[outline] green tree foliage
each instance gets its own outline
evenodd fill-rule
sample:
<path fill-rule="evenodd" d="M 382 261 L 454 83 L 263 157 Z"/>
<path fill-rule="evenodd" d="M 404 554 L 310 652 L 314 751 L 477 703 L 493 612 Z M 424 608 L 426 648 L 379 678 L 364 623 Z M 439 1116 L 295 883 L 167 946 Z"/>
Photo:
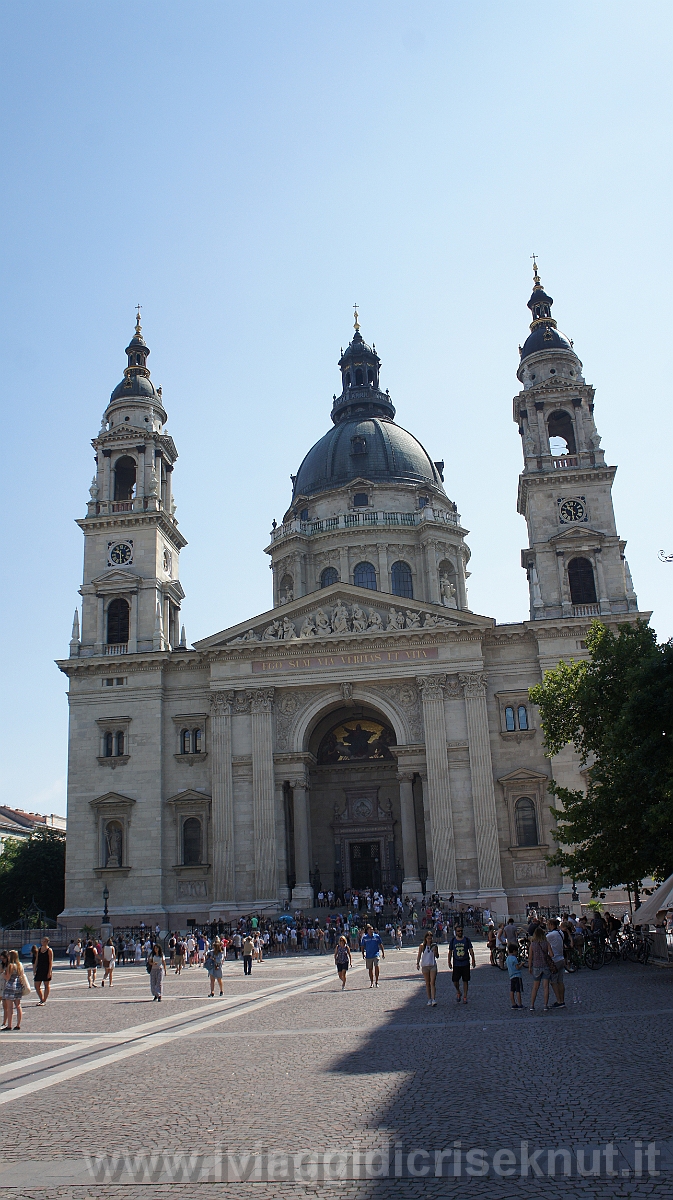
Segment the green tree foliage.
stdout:
<path fill-rule="evenodd" d="M 38 825 L 27 839 L 8 839 L 0 856 L 0 921 L 5 925 L 16 921 L 31 904 L 34 897 L 37 905 L 44 910 L 49 918 L 56 918 L 64 906 L 65 846 L 65 831 Z"/>
<path fill-rule="evenodd" d="M 673 643 L 658 645 L 653 631 L 643 622 L 620 625 L 616 634 L 596 620 L 587 635 L 590 660 L 558 664 L 529 694 L 540 710 L 547 757 L 555 756 L 566 745 L 573 744 L 587 770 L 587 792 L 575 791 L 551 783 L 549 789 L 562 806 L 551 809 L 559 824 L 556 838 L 561 848 L 550 858 L 567 876 L 588 882 L 594 891 L 624 884 L 636 884 L 647 874 L 662 879 L 673 872 Z"/>

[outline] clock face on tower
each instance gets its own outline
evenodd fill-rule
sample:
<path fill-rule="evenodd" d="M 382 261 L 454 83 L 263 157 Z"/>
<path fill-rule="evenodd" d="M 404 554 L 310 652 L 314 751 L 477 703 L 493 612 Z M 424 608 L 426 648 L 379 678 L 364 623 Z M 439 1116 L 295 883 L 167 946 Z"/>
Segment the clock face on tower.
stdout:
<path fill-rule="evenodd" d="M 573 523 L 587 520 L 586 508 L 581 498 L 572 498 L 559 501 L 559 516 L 562 523 Z"/>
<path fill-rule="evenodd" d="M 133 544 L 129 542 L 112 544 L 108 549 L 109 562 L 115 566 L 130 565 L 133 560 Z"/>

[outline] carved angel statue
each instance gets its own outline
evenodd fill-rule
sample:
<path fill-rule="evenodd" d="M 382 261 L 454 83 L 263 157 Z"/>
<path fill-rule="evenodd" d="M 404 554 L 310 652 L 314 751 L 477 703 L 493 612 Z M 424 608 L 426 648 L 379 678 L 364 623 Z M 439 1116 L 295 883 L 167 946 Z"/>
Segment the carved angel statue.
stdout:
<path fill-rule="evenodd" d="M 527 425 L 524 437 L 525 457 L 534 457 L 536 454 L 536 442 L 530 429 Z"/>
<path fill-rule="evenodd" d="M 362 609 L 356 604 L 354 604 L 352 610 L 352 626 L 353 632 L 363 632 L 367 627 L 367 619 Z"/>
<path fill-rule="evenodd" d="M 282 637 L 285 641 L 297 637 L 296 633 L 295 624 L 287 617 L 283 619 L 282 633 Z"/>
<path fill-rule="evenodd" d="M 377 631 L 383 630 L 383 622 L 378 612 L 370 608 L 368 611 L 368 628 Z"/>
<path fill-rule="evenodd" d="M 420 622 L 420 618 L 418 614 L 410 611 L 411 610 L 406 610 L 406 629 L 417 629 L 421 627 Z"/>
<path fill-rule="evenodd" d="M 339 601 L 333 610 L 332 619 L 332 631 L 336 634 L 349 632 L 349 625 L 348 610 L 344 604 Z"/>
<path fill-rule="evenodd" d="M 324 610 L 319 609 L 315 616 L 315 622 L 317 634 L 322 635 L 330 634 L 332 630 L 331 623 Z"/>
<path fill-rule="evenodd" d="M 279 621 L 273 621 L 273 623 L 266 628 L 263 634 L 263 640 L 275 640 L 280 636 L 281 628 Z"/>
<path fill-rule="evenodd" d="M 440 587 L 441 601 L 444 606 L 453 608 L 457 608 L 456 595 L 456 589 L 454 585 L 448 577 L 442 576 L 440 579 Z"/>
<path fill-rule="evenodd" d="M 309 613 L 305 617 L 300 629 L 300 638 L 306 638 L 315 636 L 316 632 L 316 627 Z"/>
<path fill-rule="evenodd" d="M 158 493 L 158 480 L 156 472 L 152 465 L 149 475 L 149 482 L 147 490 L 148 496 L 156 496 Z"/>
<path fill-rule="evenodd" d="M 389 617 L 387 626 L 387 630 L 400 630 L 404 628 L 405 622 L 404 614 L 398 612 L 392 607 L 389 612 Z"/>

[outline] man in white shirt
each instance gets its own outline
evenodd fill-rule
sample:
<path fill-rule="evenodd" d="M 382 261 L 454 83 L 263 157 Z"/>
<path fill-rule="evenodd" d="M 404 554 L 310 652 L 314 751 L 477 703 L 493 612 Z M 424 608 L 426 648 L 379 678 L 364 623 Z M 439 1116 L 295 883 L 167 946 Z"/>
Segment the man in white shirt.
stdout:
<path fill-rule="evenodd" d="M 563 935 L 560 931 L 558 918 L 553 918 L 549 921 L 550 929 L 546 936 L 552 954 L 556 972 L 551 978 L 552 987 L 557 998 L 552 1008 L 565 1008 L 564 985 L 564 974 L 565 966 L 564 943 Z"/>

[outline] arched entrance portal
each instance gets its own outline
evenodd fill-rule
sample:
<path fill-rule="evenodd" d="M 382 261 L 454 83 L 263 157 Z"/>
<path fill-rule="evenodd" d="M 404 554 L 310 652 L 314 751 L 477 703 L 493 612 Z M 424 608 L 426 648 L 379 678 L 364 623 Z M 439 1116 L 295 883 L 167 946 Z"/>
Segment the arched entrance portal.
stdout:
<path fill-rule="evenodd" d="M 378 888 L 385 893 L 401 887 L 404 874 L 404 855 L 395 733 L 388 719 L 370 706 L 354 702 L 319 715 L 310 733 L 305 757 L 306 773 L 304 779 L 293 781 L 285 802 L 287 842 L 288 886 L 297 905 L 311 903 L 302 879 L 308 859 L 310 882 L 314 891 L 332 891 L 345 901 L 355 891 Z M 425 854 L 422 796 L 420 778 L 417 789 L 414 856 Z"/>

